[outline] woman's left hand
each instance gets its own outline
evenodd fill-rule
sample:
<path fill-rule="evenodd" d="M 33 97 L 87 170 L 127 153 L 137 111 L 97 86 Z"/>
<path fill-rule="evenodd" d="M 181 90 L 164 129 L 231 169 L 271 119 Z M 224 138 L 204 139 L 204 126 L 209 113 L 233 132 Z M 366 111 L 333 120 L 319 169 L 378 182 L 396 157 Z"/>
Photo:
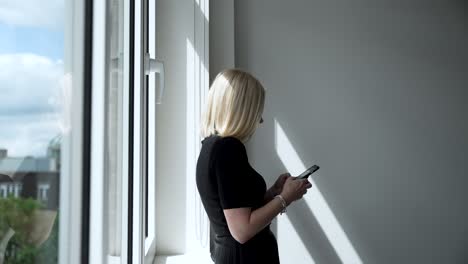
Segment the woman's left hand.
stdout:
<path fill-rule="evenodd" d="M 293 177 L 288 173 L 283 173 L 285 174 L 281 174 L 270 189 L 272 196 L 275 196 L 281 193 L 283 189 L 283 187 L 285 183 L 288 178 Z"/>

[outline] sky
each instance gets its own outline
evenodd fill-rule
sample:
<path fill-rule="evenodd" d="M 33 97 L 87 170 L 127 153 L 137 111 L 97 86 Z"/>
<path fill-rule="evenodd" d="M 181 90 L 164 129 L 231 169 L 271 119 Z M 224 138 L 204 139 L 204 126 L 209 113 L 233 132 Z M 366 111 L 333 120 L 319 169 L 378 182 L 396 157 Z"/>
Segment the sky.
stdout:
<path fill-rule="evenodd" d="M 63 53 L 64 49 L 64 0 L 30 0 L 12 1 L 0 0 L 0 127 L 0 148 L 6 148 L 10 157 L 39 156 L 45 156 L 49 141 L 61 133 L 61 122 L 63 101 L 61 95 L 64 77 Z"/>

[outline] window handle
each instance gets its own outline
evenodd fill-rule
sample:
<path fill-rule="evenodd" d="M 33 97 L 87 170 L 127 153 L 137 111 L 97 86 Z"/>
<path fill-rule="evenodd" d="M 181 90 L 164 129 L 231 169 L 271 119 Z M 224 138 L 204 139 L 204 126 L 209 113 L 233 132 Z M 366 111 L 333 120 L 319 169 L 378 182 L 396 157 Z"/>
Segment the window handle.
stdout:
<path fill-rule="evenodd" d="M 161 104 L 165 86 L 165 75 L 164 64 L 163 62 L 156 59 L 150 58 L 150 54 L 146 53 L 145 58 L 145 74 L 148 75 L 154 72 L 159 74 L 159 87 L 157 85 L 157 89 L 159 88 L 159 93 L 157 96 L 156 100 L 156 104 Z"/>

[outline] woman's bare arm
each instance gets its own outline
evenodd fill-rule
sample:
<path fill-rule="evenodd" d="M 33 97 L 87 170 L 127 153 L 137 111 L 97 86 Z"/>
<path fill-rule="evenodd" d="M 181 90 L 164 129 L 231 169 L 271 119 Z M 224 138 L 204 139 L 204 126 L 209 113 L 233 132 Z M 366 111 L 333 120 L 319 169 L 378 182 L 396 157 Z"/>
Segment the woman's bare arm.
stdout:
<path fill-rule="evenodd" d="M 240 243 L 243 244 L 249 240 L 255 235 L 267 226 L 283 209 L 281 201 L 277 198 L 278 199 L 273 199 L 264 206 L 253 211 L 249 208 L 243 208 L 225 209 L 224 212 L 231 235 Z"/>
<path fill-rule="evenodd" d="M 239 243 L 243 244 L 249 240 L 264 228 L 282 211 L 283 207 L 281 200 L 278 198 L 273 199 L 263 206 L 252 211 L 252 208 L 241 208 L 225 209 L 224 214 L 231 234 Z M 283 190 L 281 194 L 288 206 L 292 202 L 302 197 L 312 185 L 306 180 L 295 180 L 291 177 L 286 180 Z"/>

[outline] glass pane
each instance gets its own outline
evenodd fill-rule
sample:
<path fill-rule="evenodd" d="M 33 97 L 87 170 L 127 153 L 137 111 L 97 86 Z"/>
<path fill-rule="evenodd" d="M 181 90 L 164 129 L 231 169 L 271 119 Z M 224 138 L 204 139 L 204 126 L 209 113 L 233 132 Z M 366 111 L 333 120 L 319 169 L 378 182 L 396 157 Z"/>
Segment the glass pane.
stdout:
<path fill-rule="evenodd" d="M 0 174 L 0 263 L 57 263 L 58 238 L 59 184 L 61 176 L 61 149 L 62 135 L 68 122 L 65 108 L 70 99 L 65 97 L 71 93 L 64 74 L 64 15 L 65 11 L 64 0 L 45 1 L 8 1 L 0 6 L 0 92 L 1 97 L 0 110 Z"/>
<path fill-rule="evenodd" d="M 124 45 L 124 5 L 123 0 L 110 0 L 108 6 L 107 30 L 108 34 L 108 70 L 106 93 L 106 118 L 105 171 L 107 178 L 107 213 L 108 255 L 112 257 L 114 261 L 120 262 L 122 238 L 122 180 L 124 176 L 122 167 L 123 161 L 123 102 L 124 82 L 123 69 L 124 63 L 123 59 Z"/>

